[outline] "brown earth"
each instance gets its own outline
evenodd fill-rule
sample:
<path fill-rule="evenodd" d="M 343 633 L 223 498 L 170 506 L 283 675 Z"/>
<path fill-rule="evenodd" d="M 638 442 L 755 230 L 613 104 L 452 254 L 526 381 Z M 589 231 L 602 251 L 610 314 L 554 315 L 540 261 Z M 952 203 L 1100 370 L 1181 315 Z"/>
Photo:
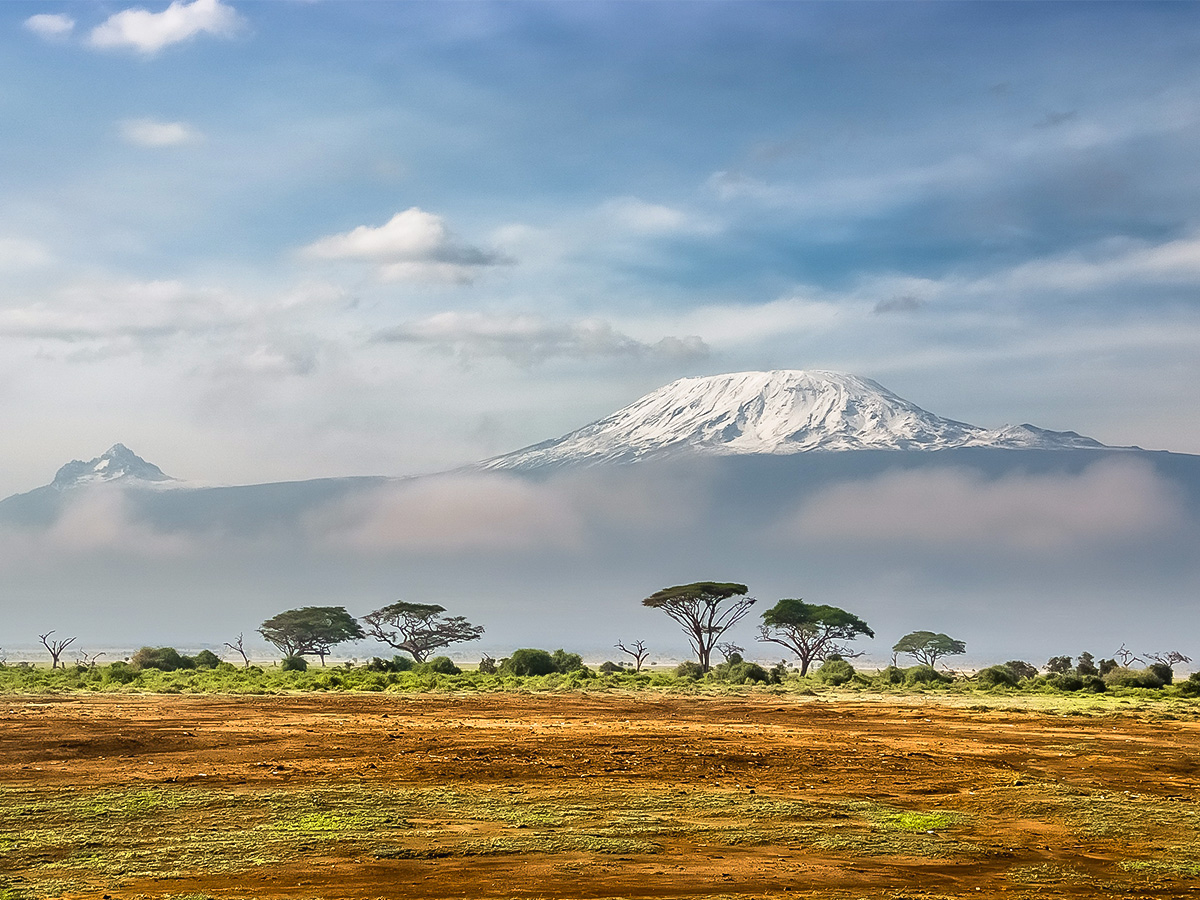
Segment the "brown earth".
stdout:
<path fill-rule="evenodd" d="M 92 695 L 0 698 L 0 900 L 33 897 L 396 898 L 945 897 L 1177 897 L 1200 892 L 1200 729 L 1191 706 L 1062 712 L 919 697 L 851 698 L 542 694 L 415 696 L 346 694 L 259 697 Z"/>

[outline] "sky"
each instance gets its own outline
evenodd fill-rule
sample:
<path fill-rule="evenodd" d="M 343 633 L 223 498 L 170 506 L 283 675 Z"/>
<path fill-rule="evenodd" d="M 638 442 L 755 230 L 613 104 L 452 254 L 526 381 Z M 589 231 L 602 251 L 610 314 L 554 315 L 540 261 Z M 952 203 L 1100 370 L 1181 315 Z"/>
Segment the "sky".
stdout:
<path fill-rule="evenodd" d="M 869 377 L 937 414 L 990 427 L 1023 422 L 1086 433 L 1106 442 L 1200 454 L 1200 7 L 1176 3 L 261 3 L 199 0 L 146 4 L 41 1 L 0 3 L 0 497 L 47 483 L 66 460 L 92 458 L 119 440 L 173 476 L 214 484 L 438 471 L 569 432 L 680 376 L 775 368 L 828 368 Z"/>

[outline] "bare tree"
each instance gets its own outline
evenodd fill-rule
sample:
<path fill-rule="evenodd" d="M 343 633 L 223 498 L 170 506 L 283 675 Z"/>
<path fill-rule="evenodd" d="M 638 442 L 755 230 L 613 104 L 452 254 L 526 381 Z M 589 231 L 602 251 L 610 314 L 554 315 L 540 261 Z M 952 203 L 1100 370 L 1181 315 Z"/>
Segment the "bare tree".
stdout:
<path fill-rule="evenodd" d="M 620 651 L 633 657 L 635 661 L 635 671 L 640 672 L 645 660 L 649 656 L 649 652 L 643 640 L 636 640 L 630 647 L 625 646 L 622 641 L 618 641 L 615 647 Z"/>
<path fill-rule="evenodd" d="M 99 657 L 106 655 L 103 651 L 90 655 L 85 652 L 80 651 L 78 662 L 79 665 L 89 668 L 94 668 L 97 664 Z"/>
<path fill-rule="evenodd" d="M 56 632 L 53 630 L 39 636 L 41 643 L 46 647 L 52 658 L 52 669 L 57 669 L 60 665 L 60 658 L 63 651 L 72 643 L 77 639 L 74 637 L 58 640 L 51 640 L 50 636 Z"/>
<path fill-rule="evenodd" d="M 1178 651 L 1173 650 L 1161 653 L 1147 653 L 1146 658 L 1153 662 L 1172 667 L 1177 664 L 1190 663 L 1192 660 Z"/>
<path fill-rule="evenodd" d="M 1119 649 L 1114 653 L 1114 657 L 1120 664 L 1124 668 L 1128 668 L 1133 662 L 1146 662 L 1131 651 L 1127 649 L 1123 642 Z"/>
<path fill-rule="evenodd" d="M 236 643 L 224 642 L 224 646 L 237 653 L 243 658 L 244 663 L 244 667 L 249 667 L 250 661 L 244 647 L 244 633 L 239 633 Z"/>

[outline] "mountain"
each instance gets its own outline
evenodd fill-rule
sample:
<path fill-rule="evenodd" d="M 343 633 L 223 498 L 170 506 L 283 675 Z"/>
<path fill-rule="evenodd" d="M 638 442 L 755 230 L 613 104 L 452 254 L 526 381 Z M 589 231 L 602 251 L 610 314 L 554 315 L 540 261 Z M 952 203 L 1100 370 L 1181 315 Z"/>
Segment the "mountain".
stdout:
<path fill-rule="evenodd" d="M 884 450 L 942 450 L 969 448 L 1062 450 L 1093 450 L 1114 449 L 1076 433 L 1050 431 L 1026 424 L 991 430 L 937 416 L 900 397 L 868 378 L 825 371 L 784 370 L 767 372 L 748 372 L 680 379 L 599 420 L 564 436 L 484 461 L 482 469 L 522 470 L 596 463 L 629 462 L 695 453 L 714 455 L 785 455 L 817 451 Z"/>
<path fill-rule="evenodd" d="M 88 461 L 73 460 L 60 468 L 49 487 L 59 490 L 67 490 L 87 485 L 118 481 L 128 484 L 138 482 L 145 484 L 158 484 L 177 481 L 164 473 L 157 466 L 139 457 L 121 443 L 117 443 L 100 456 Z"/>

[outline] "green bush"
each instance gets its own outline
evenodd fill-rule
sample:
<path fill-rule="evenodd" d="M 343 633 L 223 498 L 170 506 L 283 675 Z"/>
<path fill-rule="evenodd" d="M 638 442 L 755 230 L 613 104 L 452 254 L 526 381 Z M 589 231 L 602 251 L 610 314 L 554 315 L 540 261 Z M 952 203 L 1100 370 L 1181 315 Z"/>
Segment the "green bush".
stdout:
<path fill-rule="evenodd" d="M 610 675 L 619 673 L 623 671 L 623 667 L 618 663 L 611 661 L 604 661 L 598 668 L 599 674 Z"/>
<path fill-rule="evenodd" d="M 193 659 L 195 668 L 200 669 L 215 669 L 220 665 L 221 661 L 216 654 L 209 650 L 205 649 L 200 651 Z"/>
<path fill-rule="evenodd" d="M 712 670 L 713 677 L 720 681 L 731 684 L 764 683 L 770 680 L 768 673 L 758 664 L 746 661 L 738 657 L 737 661 L 733 661 L 731 656 L 731 660 L 717 666 Z"/>
<path fill-rule="evenodd" d="M 102 668 L 102 683 L 129 684 L 138 678 L 139 672 L 125 662 L 117 661 Z"/>
<path fill-rule="evenodd" d="M 496 674 L 498 667 L 496 661 L 491 657 L 485 654 L 481 659 L 477 668 L 478 673 L 484 675 L 492 675 Z"/>
<path fill-rule="evenodd" d="M 770 683 L 775 684 L 781 684 L 790 672 L 786 660 L 781 660 L 768 671 L 770 678 Z"/>
<path fill-rule="evenodd" d="M 674 675 L 679 678 L 686 678 L 696 680 L 704 677 L 705 673 L 700 663 L 694 660 L 686 660 L 678 665 L 673 671 Z"/>
<path fill-rule="evenodd" d="M 129 661 L 130 666 L 136 670 L 147 669 L 155 669 L 163 671 L 172 671 L 195 668 L 196 662 L 191 658 L 183 656 L 173 647 L 162 647 L 158 648 L 142 647 L 133 655 Z"/>
<path fill-rule="evenodd" d="M 448 656 L 437 656 L 423 663 L 416 667 L 415 671 L 421 674 L 435 674 L 456 675 L 461 674 L 461 670 Z"/>
<path fill-rule="evenodd" d="M 910 686 L 917 685 L 943 684 L 953 682 L 952 677 L 936 670 L 932 667 L 927 665 L 916 665 L 905 670 L 905 684 Z"/>
<path fill-rule="evenodd" d="M 1147 671 L 1151 672 L 1161 681 L 1163 685 L 1168 685 L 1172 684 L 1174 675 L 1172 667 L 1168 664 L 1155 662 L 1150 664 L 1147 668 Z"/>
<path fill-rule="evenodd" d="M 815 673 L 817 679 L 832 686 L 839 686 L 852 680 L 855 674 L 855 670 L 851 664 L 841 657 L 832 656 L 825 660 Z"/>
<path fill-rule="evenodd" d="M 307 670 L 308 666 L 307 660 L 301 656 L 288 656 L 282 660 L 280 668 L 284 671 L 295 671 L 302 672 Z"/>
<path fill-rule="evenodd" d="M 554 659 L 548 651 L 534 648 L 524 648 L 514 651 L 512 656 L 502 661 L 498 670 L 498 674 L 521 676 L 534 676 L 547 675 L 557 671 Z"/>
<path fill-rule="evenodd" d="M 1003 666 L 1012 672 L 1018 681 L 1035 678 L 1039 675 L 1037 667 L 1023 660 L 1011 660 L 1004 663 Z"/>
<path fill-rule="evenodd" d="M 900 685 L 904 683 L 906 678 L 906 674 L 903 668 L 894 665 L 890 665 L 879 672 L 876 677 L 879 682 L 885 685 Z"/>
<path fill-rule="evenodd" d="M 390 661 L 377 657 L 373 657 L 366 666 L 367 670 L 372 672 L 395 673 L 413 670 L 415 663 L 411 657 L 396 655 Z"/>
<path fill-rule="evenodd" d="M 1164 682 L 1158 675 L 1150 669 L 1136 670 L 1119 667 L 1110 671 L 1103 679 L 1106 684 L 1111 687 L 1142 688 L 1155 689 L 1163 687 Z"/>
<path fill-rule="evenodd" d="M 1008 687 L 1017 687 L 1019 678 L 1008 665 L 994 665 L 977 672 L 976 679 L 980 686 L 985 688 Z"/>
<path fill-rule="evenodd" d="M 574 653 L 568 653 L 560 648 L 555 651 L 552 655 L 552 660 L 556 671 L 564 674 L 585 669 L 581 655 Z"/>
<path fill-rule="evenodd" d="M 1057 689 L 1062 691 L 1073 692 L 1082 690 L 1084 686 L 1084 682 L 1083 678 L 1072 671 L 1053 675 L 1048 678 L 1047 683 Z"/>

